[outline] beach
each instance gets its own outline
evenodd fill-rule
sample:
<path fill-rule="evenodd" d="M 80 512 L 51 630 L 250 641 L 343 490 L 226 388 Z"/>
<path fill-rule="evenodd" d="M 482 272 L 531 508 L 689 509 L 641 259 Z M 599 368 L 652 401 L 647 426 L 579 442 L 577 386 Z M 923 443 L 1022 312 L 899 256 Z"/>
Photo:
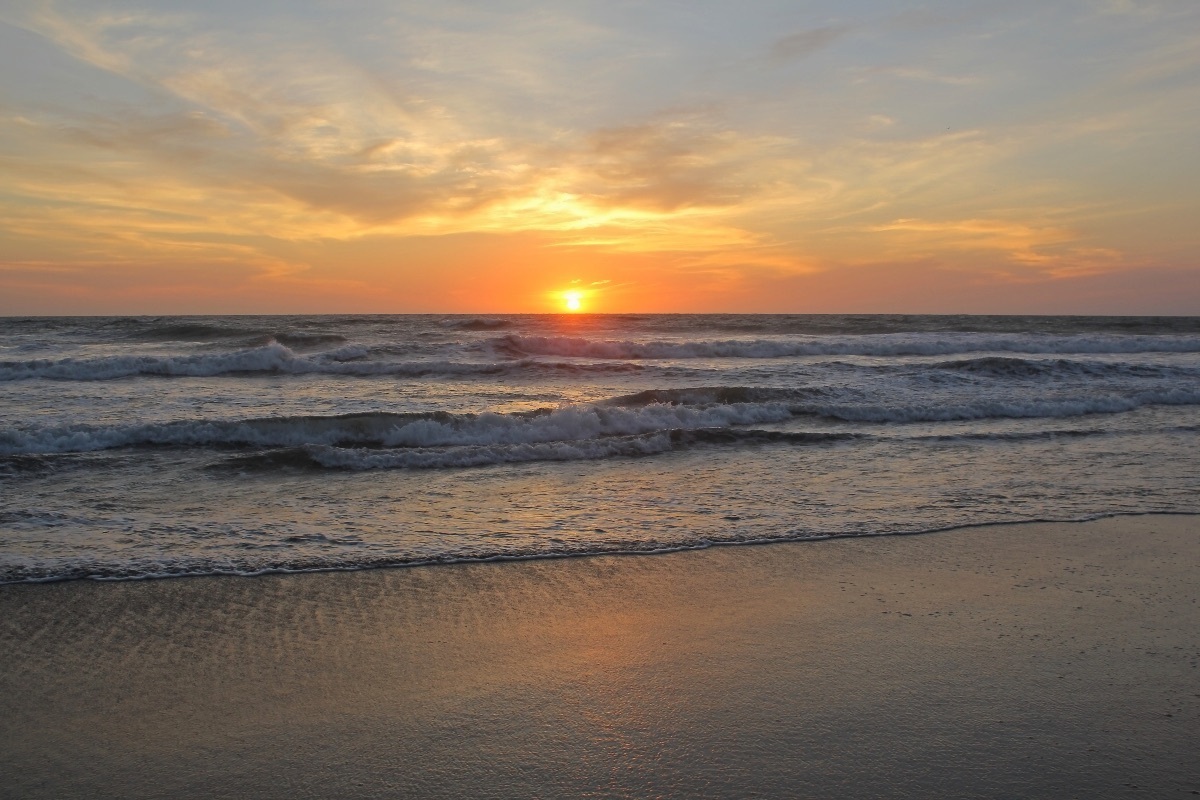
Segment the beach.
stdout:
<path fill-rule="evenodd" d="M 7 797 L 1054 797 L 1183 797 L 1200 793 L 1195 743 L 1200 730 L 1200 516 L 1148 514 L 1074 523 L 994 525 L 918 535 L 721 547 L 659 555 L 589 557 L 286 575 L 0 586 L 0 793 Z"/>
<path fill-rule="evenodd" d="M 0 327 L 0 799 L 283 798 L 1033 800 L 1200 797 L 1200 94 L 1200 1 L 1089 0 L 1085 2 L 413 3 L 213 3 L 40 0 L 0 5 Z"/>

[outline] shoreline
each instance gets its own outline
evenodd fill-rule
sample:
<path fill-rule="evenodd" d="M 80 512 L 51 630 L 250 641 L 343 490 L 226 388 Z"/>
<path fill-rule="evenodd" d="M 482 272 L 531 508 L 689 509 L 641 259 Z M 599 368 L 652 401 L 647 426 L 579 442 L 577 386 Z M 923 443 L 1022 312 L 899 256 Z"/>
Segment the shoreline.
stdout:
<path fill-rule="evenodd" d="M 1192 756 L 1200 721 L 1200 589 L 1200 515 L 1107 516 L 1089 522 L 988 524 L 921 533 L 773 542 L 774 547 L 704 547 L 633 560 L 615 554 L 442 564 L 435 570 L 389 568 L 166 580 L 77 580 L 0 585 L 0 791 L 0 796 L 288 796 L 641 796 L 1124 797 L 1139 789 L 1160 797 L 1200 793 L 1200 771 Z"/>
<path fill-rule="evenodd" d="M 604 557 L 658 556 L 728 547 L 810 544 L 839 540 L 921 536 L 967 530 L 1011 526 L 1052 524 L 1080 524 L 1116 518 L 1165 517 L 1200 517 L 1200 511 L 1147 511 L 1143 512 L 1108 512 L 1071 519 L 1041 519 L 968 523 L 919 530 L 872 533 L 840 533 L 738 540 L 709 540 L 694 544 L 679 544 L 650 549 L 622 549 L 568 552 L 551 551 L 540 553 L 507 555 L 503 554 L 476 557 L 462 556 L 350 566 L 280 567 L 248 572 L 226 571 L 159 573 L 124 576 L 93 575 L 44 577 L 20 580 L 0 581 L 0 592 L 6 587 L 80 582 L 115 583 L 201 578 L 254 578 L 333 573 L 349 573 L 383 570 L 487 564 L 520 563 L 534 561 Z"/>

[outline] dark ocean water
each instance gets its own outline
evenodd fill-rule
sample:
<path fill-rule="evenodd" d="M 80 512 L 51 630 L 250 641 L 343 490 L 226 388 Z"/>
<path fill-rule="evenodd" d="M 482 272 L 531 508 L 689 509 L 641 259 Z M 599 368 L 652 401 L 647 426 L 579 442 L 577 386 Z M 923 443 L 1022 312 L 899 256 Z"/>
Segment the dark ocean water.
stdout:
<path fill-rule="evenodd" d="M 0 319 L 0 581 L 266 572 L 698 547 L 714 543 L 916 532 L 973 524 L 1158 512 L 1200 513 L 1200 318 L 668 315 L 476 317 L 350 316 Z"/>

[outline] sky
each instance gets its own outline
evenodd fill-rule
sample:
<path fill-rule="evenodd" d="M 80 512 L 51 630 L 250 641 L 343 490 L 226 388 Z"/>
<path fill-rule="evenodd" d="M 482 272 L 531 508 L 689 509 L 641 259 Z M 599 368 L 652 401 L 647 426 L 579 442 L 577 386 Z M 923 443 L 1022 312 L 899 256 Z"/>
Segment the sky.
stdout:
<path fill-rule="evenodd" d="M 877 0 L 543 0 L 156 2 L 0 0 L 0 314 L 345 313 L 559 312 L 571 292 L 586 312 L 645 312 L 1200 314 L 1200 4 L 1194 0 L 961 0 L 914 3 Z"/>

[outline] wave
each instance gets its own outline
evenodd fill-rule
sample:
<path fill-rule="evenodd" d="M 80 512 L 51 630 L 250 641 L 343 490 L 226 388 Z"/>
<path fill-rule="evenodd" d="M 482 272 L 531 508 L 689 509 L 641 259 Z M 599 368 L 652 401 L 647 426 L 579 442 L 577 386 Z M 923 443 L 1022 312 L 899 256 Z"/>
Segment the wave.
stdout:
<path fill-rule="evenodd" d="M 1144 433 L 1148 431 L 1124 431 L 1099 428 L 1089 428 L 1087 429 L 1065 429 L 1030 431 L 984 432 L 941 434 L 920 435 L 911 437 L 911 441 L 952 443 L 967 442 L 1005 442 L 1050 441 L 1061 439 L 1087 438 L 1135 433 Z"/>
<path fill-rule="evenodd" d="M 39 378 L 59 380 L 105 380 L 140 375 L 205 377 L 240 372 L 277 372 L 310 371 L 323 365 L 330 366 L 365 355 L 365 350 L 347 348 L 343 351 L 332 351 L 304 358 L 278 342 L 270 342 L 264 346 L 218 354 L 163 356 L 111 356 L 88 359 L 67 358 L 59 360 L 44 359 L 0 362 L 0 380 L 7 381 Z"/>
<path fill-rule="evenodd" d="M 1200 391 L 1170 389 L 1159 391 L 1138 392 L 1132 395 L 1113 395 L 1031 400 L 982 400 L 974 402 L 953 404 L 888 405 L 882 404 L 825 405 L 814 404 L 803 409 L 792 408 L 798 413 L 809 413 L 846 422 L 875 423 L 951 422 L 990 419 L 1056 418 L 1078 417 L 1095 414 L 1113 414 L 1133 411 L 1147 406 L 1200 405 Z"/>
<path fill-rule="evenodd" d="M 380 448 L 484 447 L 581 442 L 621 436 L 642 436 L 679 430 L 730 429 L 810 417 L 842 422 L 884 424 L 1018 418 L 1066 418 L 1126 412 L 1153 405 L 1200 405 L 1200 390 L 1171 389 L 1126 395 L 1076 396 L 1022 400 L 985 398 L 959 403 L 873 403 L 837 398 L 826 390 L 705 387 L 693 389 L 655 390 L 620 396 L 596 403 L 517 413 L 400 413 L 378 412 L 329 416 L 303 415 L 234 420 L 183 420 L 150 424 L 106 426 L 82 425 L 0 430 L 0 456 L 85 452 L 132 447 L 161 446 L 216 447 L 228 446 L 297 447 L 313 445 Z"/>
<path fill-rule="evenodd" d="M 660 405 L 631 409 L 578 406 L 508 414 L 486 412 L 481 414 L 421 413 L 371 413 L 331 416 L 290 416 L 228 421 L 184 421 L 128 426 L 66 426 L 29 431 L 0 430 L 0 455 L 82 452 L 137 446 L 254 446 L 285 447 L 317 444 L 346 446 L 409 447 L 509 445 L 593 439 L 606 436 L 639 435 L 680 428 L 689 429 L 783 421 L 791 416 L 787 408 L 776 404 L 737 404 L 702 407 Z"/>
<path fill-rule="evenodd" d="M 63 464 L 63 459 L 77 458 L 74 454 L 62 455 L 34 453 L 35 454 L 16 454 L 0 455 L 0 477 L 12 477 L 48 474 Z M 0 515 L 0 522 L 4 522 L 3 515 Z"/>
<path fill-rule="evenodd" d="M 515 324 L 510 320 L 495 318 L 472 318 L 470 319 L 446 319 L 441 321 L 441 326 L 447 328 L 470 331 L 486 331 L 512 328 Z"/>
<path fill-rule="evenodd" d="M 347 341 L 346 337 L 338 334 L 293 333 L 271 333 L 263 334 L 259 341 L 264 345 L 277 342 L 290 348 L 312 348 L 344 343 Z"/>
<path fill-rule="evenodd" d="M 129 336 L 132 340 L 154 342 L 206 342 L 230 340 L 244 340 L 261 345 L 277 342 L 292 348 L 312 348 L 345 343 L 348 339 L 339 333 L 309 333 L 297 331 L 273 331 L 269 329 L 220 324 L 210 324 L 194 322 L 180 322 L 178 323 L 154 325 L 148 328 L 134 330 Z"/>
<path fill-rule="evenodd" d="M 235 468 L 289 466 L 300 466 L 359 471 L 377 469 L 433 469 L 471 467 L 540 461 L 570 461 L 653 455 L 672 450 L 673 444 L 669 434 L 654 434 L 646 436 L 614 437 L 596 440 L 560 441 L 503 445 L 472 445 L 449 448 L 388 449 L 344 448 L 320 445 L 308 446 L 279 453 L 272 453 L 229 459 L 218 466 Z"/>
<path fill-rule="evenodd" d="M 510 357 L 543 356 L 608 359 L 781 358 L 807 356 L 931 356 L 978 352 L 1010 352 L 1034 354 L 1200 353 L 1200 337 L 1186 336 L 997 334 L 935 335 L 882 335 L 810 338 L 713 340 L 689 342 L 610 340 L 508 334 L 488 341 L 487 346 L 498 354 Z"/>
<path fill-rule="evenodd" d="M 674 389 L 650 389 L 631 394 L 617 396 L 600 402 L 602 406 L 633 407 L 653 405 L 694 405 L 792 401 L 822 394 L 823 390 L 802 388 L 788 389 L 761 387 L 717 386 Z"/>
<path fill-rule="evenodd" d="M 1054 334 L 1107 333 L 1162 334 L 1200 333 L 1200 317 L 1082 317 L 943 315 L 889 315 L 869 314 L 847 315 L 707 315 L 659 316 L 654 318 L 656 328 L 692 331 L 702 328 L 733 333 L 841 335 L 900 333 L 1016 333 L 1031 331 Z"/>
<path fill-rule="evenodd" d="M 245 340 L 261 344 L 277 341 L 290 347 L 316 347 L 347 342 L 347 338 L 341 334 L 329 332 L 305 332 L 285 323 L 286 327 L 275 327 L 268 318 L 231 317 L 226 319 L 212 318 L 212 322 L 185 319 L 139 318 L 126 318 L 113 320 L 107 327 L 114 327 L 126 331 L 122 338 L 134 341 L 157 342 L 217 342 L 225 340 Z M 267 323 L 254 325 L 254 321 Z"/>
<path fill-rule="evenodd" d="M 138 321 L 132 320 L 135 330 L 129 335 L 132 339 L 144 341 L 205 341 L 238 338 L 262 334 L 262 330 L 230 325 L 211 324 L 191 322 L 181 322 L 165 324 L 155 324 L 145 329 Z"/>
<path fill-rule="evenodd" d="M 786 408 L 791 417 L 811 416 L 845 422 L 891 424 L 968 421 L 990 419 L 1067 418 L 1128 412 L 1149 406 L 1200 405 L 1200 390 L 1173 388 L 1123 394 L 1101 395 L 1089 391 L 1086 395 L 1033 399 L 995 399 L 981 398 L 959 403 L 938 403 L 927 401 L 918 404 L 861 402 L 862 393 L 851 389 L 791 388 L 726 387 L 720 386 L 646 391 L 603 400 L 602 405 L 636 408 L 640 406 L 728 404 Z"/>
<path fill-rule="evenodd" d="M 310 355 L 300 355 L 279 342 L 271 341 L 263 346 L 222 353 L 164 356 L 111 356 L 88 359 L 37 359 L 21 361 L 0 361 L 0 382 L 37 379 L 69 381 L 98 381 L 140 376 L 178 377 L 208 377 L 253 374 L 376 376 L 480 375 L 509 373 L 521 371 L 598 372 L 628 372 L 643 369 L 639 365 L 603 363 L 593 365 L 565 362 L 548 362 L 531 359 L 493 363 L 442 361 L 367 361 L 373 352 L 362 345 L 351 345 Z"/>
<path fill-rule="evenodd" d="M 1196 369 L 1174 366 L 1080 361 L 1064 359 L 1044 360 L 1025 359 L 1017 357 L 988 356 L 986 357 L 939 362 L 926 367 L 932 369 L 992 377 L 1009 378 L 1074 376 L 1091 377 L 1119 376 L 1140 377 L 1161 377 L 1196 376 Z"/>

